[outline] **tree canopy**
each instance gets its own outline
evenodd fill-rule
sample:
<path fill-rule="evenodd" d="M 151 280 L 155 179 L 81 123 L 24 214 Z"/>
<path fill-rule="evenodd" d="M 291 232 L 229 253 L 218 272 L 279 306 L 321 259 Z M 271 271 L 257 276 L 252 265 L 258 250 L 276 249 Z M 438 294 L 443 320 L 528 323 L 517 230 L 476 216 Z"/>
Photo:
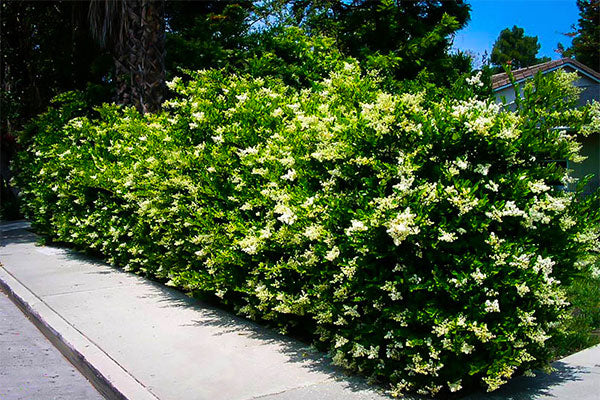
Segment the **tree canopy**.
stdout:
<path fill-rule="evenodd" d="M 566 49 L 560 42 L 558 45 L 558 50 L 564 57 L 572 57 L 597 71 L 600 71 L 600 0 L 577 0 L 577 5 L 579 9 L 579 15 L 578 26 L 574 27 L 574 31 L 565 35 L 573 37 L 572 46 Z"/>
<path fill-rule="evenodd" d="M 449 54 L 452 34 L 465 25 L 469 18 L 470 6 L 461 0 L 442 2 L 431 0 L 419 1 L 367 0 L 339 1 L 328 0 L 204 1 L 164 2 L 164 15 L 158 7 L 162 1 L 140 0 L 125 3 L 99 0 L 80 2 L 57 0 L 50 2 L 24 1 L 2 2 L 2 133 L 18 131 L 28 119 L 45 109 L 52 97 L 67 90 L 85 90 L 97 102 L 109 100 L 135 105 L 142 110 L 156 110 L 156 105 L 144 100 L 140 103 L 140 87 L 155 91 L 155 104 L 162 100 L 161 87 L 165 78 L 177 74 L 180 69 L 224 68 L 239 73 L 278 75 L 290 84 L 302 86 L 325 72 L 331 62 L 347 57 L 354 57 L 366 67 L 378 69 L 394 83 L 416 78 L 428 80 L 441 87 L 449 87 L 460 74 L 471 70 L 470 59 L 463 54 Z M 144 29 L 125 19 L 127 15 L 140 15 L 141 9 L 155 11 L 152 24 L 144 24 Z M 166 32 L 165 60 L 160 36 Z M 153 72 L 148 72 L 148 66 L 156 66 Z M 317 49 L 319 57 L 310 54 Z"/>
<path fill-rule="evenodd" d="M 456 69 L 463 71 L 470 69 L 465 63 L 465 55 L 451 56 L 448 52 L 451 42 L 451 35 L 465 26 L 469 19 L 470 6 L 462 0 L 447 1 L 443 2 L 431 0 L 419 1 L 404 1 L 384 0 L 380 1 L 356 0 L 346 2 L 329 0 L 306 0 L 293 3 L 296 21 L 304 24 L 312 32 L 316 32 L 334 38 L 339 50 L 357 59 L 369 66 L 384 70 L 397 79 L 411 79 L 424 70 L 442 76 L 446 75 L 441 71 L 452 71 Z"/>
<path fill-rule="evenodd" d="M 541 46 L 538 42 L 537 36 L 526 36 L 523 29 L 514 25 L 512 29 L 506 28 L 501 31 L 498 38 L 494 44 L 491 55 L 490 61 L 497 71 L 502 71 L 503 65 L 510 63 L 514 69 L 526 67 L 551 60 L 547 57 L 538 58 L 537 54 Z"/>
<path fill-rule="evenodd" d="M 108 97 L 102 86 L 110 77 L 111 63 L 109 54 L 98 46 L 90 34 L 85 22 L 85 9 L 80 2 L 61 1 L 55 2 L 13 1 L 1 3 L 2 19 L 1 39 L 2 85 L 2 133 L 6 134 L 19 129 L 26 120 L 44 110 L 51 98 L 64 91 L 89 88 L 92 95 L 104 100 Z"/>

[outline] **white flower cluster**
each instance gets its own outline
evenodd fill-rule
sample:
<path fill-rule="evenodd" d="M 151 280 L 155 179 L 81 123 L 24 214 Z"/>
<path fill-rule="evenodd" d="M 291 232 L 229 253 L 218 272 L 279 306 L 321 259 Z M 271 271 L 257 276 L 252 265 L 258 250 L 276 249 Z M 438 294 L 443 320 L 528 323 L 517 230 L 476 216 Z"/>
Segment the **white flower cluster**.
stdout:
<path fill-rule="evenodd" d="M 478 71 L 476 74 L 466 79 L 467 84 L 474 86 L 481 87 L 483 86 L 483 82 L 481 81 L 482 71 Z"/>
<path fill-rule="evenodd" d="M 388 222 L 387 227 L 387 233 L 391 236 L 393 240 L 395 245 L 399 245 L 410 235 L 415 235 L 419 233 L 420 229 L 415 223 L 415 219 L 416 215 L 412 213 L 408 206 L 404 211 L 398 214 L 395 218 Z"/>

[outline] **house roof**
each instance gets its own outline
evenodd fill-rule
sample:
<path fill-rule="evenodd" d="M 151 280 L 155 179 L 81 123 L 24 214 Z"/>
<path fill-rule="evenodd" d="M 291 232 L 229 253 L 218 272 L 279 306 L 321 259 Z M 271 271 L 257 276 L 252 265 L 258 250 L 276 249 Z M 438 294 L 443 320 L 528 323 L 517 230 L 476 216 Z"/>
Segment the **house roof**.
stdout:
<path fill-rule="evenodd" d="M 563 58 L 551 61 L 512 71 L 516 84 L 534 76 L 538 72 L 546 73 L 555 70 L 564 66 L 569 66 L 587 76 L 600 83 L 600 73 L 575 60 L 568 58 Z M 506 73 L 500 73 L 491 76 L 493 92 L 499 90 L 511 85 L 510 79 Z"/>

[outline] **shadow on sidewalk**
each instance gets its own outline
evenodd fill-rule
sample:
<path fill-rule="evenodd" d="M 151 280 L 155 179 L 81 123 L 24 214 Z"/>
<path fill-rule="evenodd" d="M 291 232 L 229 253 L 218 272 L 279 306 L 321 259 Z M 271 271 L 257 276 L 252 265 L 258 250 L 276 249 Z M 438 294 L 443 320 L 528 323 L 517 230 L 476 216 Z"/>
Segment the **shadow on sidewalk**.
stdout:
<path fill-rule="evenodd" d="M 278 346 L 280 353 L 285 355 L 288 363 L 301 363 L 303 368 L 324 374 L 330 379 L 340 382 L 345 387 L 354 392 L 362 391 L 383 390 L 366 383 L 364 377 L 348 375 L 346 371 L 333 365 L 326 354 L 312 348 L 307 344 L 278 333 L 264 326 L 233 314 L 208 303 L 192 298 L 177 290 L 153 281 L 148 281 L 153 285 L 156 291 L 153 299 L 166 308 L 176 307 L 190 309 L 197 313 L 199 317 L 181 326 L 196 327 L 211 327 L 216 328 L 212 336 L 239 335 L 258 341 L 258 346 L 265 345 L 274 345 Z M 417 399 L 424 399 L 421 397 L 405 397 L 404 400 Z"/>
<path fill-rule="evenodd" d="M 584 367 L 573 366 L 558 360 L 551 365 L 557 370 L 549 374 L 542 372 L 536 371 L 536 377 L 528 377 L 522 376 L 514 378 L 506 385 L 494 392 L 490 393 L 477 393 L 463 398 L 463 400 L 529 400 L 541 398 L 557 398 L 552 389 L 568 382 L 582 381 L 585 375 L 592 373 Z M 576 395 L 573 400 L 577 399 Z"/>
<path fill-rule="evenodd" d="M 11 222 L 0 221 L 0 247 L 4 247 L 9 244 L 20 243 L 35 243 L 38 238 L 30 229 L 30 223 L 23 221 L 9 221 Z"/>

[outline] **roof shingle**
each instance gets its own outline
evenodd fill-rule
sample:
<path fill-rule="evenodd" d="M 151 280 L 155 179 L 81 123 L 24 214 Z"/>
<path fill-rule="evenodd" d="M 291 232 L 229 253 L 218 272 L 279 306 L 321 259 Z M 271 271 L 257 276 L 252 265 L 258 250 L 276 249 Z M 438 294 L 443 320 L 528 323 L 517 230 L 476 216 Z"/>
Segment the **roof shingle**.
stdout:
<path fill-rule="evenodd" d="M 569 64 L 578 69 L 582 70 L 600 81 L 600 73 L 597 72 L 583 64 L 573 59 L 567 58 L 562 58 L 558 60 L 555 60 L 512 71 L 515 81 L 518 82 L 534 76 L 539 71 L 543 72 L 554 69 L 563 65 Z M 495 90 L 508 84 L 510 84 L 510 79 L 506 73 L 494 74 L 491 78 L 492 82 L 492 89 Z"/>

